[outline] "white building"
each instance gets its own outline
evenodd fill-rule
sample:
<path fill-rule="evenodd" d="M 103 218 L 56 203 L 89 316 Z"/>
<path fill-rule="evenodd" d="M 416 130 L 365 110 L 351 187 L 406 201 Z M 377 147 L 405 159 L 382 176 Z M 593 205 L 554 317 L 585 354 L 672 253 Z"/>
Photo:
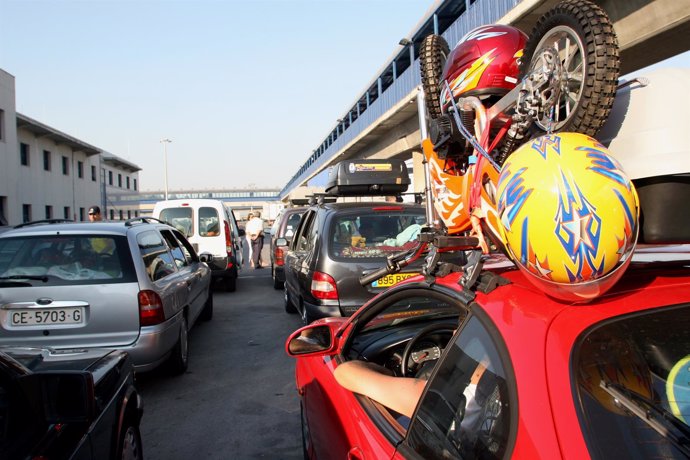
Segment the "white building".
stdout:
<path fill-rule="evenodd" d="M 24 115 L 16 113 L 15 84 L 14 77 L 0 68 L 0 225 L 16 225 L 24 222 L 48 219 L 70 219 L 80 221 L 87 220 L 88 207 L 99 204 L 105 217 L 115 220 L 138 216 L 138 207 L 133 205 L 131 209 L 117 209 L 109 205 L 108 195 L 112 193 L 135 193 L 139 186 L 138 172 L 140 168 L 133 164 Z"/>

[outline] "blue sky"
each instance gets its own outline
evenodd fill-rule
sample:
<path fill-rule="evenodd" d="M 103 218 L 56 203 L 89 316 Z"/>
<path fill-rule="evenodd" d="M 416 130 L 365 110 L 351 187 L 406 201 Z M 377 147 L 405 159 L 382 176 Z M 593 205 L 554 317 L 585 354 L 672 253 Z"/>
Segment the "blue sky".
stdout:
<path fill-rule="evenodd" d="M 196 188 L 283 187 L 399 47 L 398 40 L 410 34 L 435 1 L 431 0 L 345 0 L 53 1 L 0 0 L 0 67 L 16 77 L 17 111 L 139 165 L 141 190 L 162 190 L 164 181 L 162 137 L 173 139 L 168 146 L 168 180 L 170 190 Z M 689 68 L 688 53 L 676 62 Z"/>
<path fill-rule="evenodd" d="M 399 47 L 398 40 L 411 32 L 433 3 L 429 0 L 144 1 L 0 1 L 0 67 L 16 77 L 17 111 L 139 165 L 141 190 L 163 189 L 163 149 L 159 139 L 166 137 L 174 141 L 168 145 L 169 189 L 202 187 L 219 188 L 252 186 L 282 188 Z"/>

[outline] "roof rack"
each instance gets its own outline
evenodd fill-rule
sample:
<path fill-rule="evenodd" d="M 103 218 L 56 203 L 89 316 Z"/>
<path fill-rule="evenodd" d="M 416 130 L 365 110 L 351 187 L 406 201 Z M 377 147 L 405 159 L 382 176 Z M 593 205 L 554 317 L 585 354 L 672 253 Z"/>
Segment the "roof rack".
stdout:
<path fill-rule="evenodd" d="M 73 223 L 74 221 L 70 219 L 46 219 L 42 220 L 27 222 L 15 226 L 12 228 L 21 228 L 29 226 L 41 225 L 45 225 L 61 223 Z"/>
<path fill-rule="evenodd" d="M 333 203 L 337 201 L 337 197 L 326 193 L 315 193 L 311 195 L 307 195 L 308 205 L 312 206 L 313 205 L 318 204 Z"/>
<path fill-rule="evenodd" d="M 156 218 L 145 216 L 139 216 L 126 220 L 124 224 L 129 227 L 137 223 L 147 224 L 152 223 L 159 223 L 167 225 L 171 225 L 169 223 Z"/>

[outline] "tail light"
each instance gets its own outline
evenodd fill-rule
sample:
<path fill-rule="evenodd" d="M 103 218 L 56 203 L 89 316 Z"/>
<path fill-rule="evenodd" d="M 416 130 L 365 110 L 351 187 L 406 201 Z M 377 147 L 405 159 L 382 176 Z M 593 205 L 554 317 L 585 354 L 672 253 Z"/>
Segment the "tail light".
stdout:
<path fill-rule="evenodd" d="M 283 266 L 284 264 L 284 248 L 280 246 L 277 246 L 274 251 L 274 264 L 277 266 Z"/>
<path fill-rule="evenodd" d="M 337 286 L 333 277 L 327 274 L 318 271 L 314 273 L 311 284 L 311 293 L 315 298 L 325 300 L 338 300 Z"/>
<path fill-rule="evenodd" d="M 227 264 L 226 269 L 230 269 L 233 265 L 232 260 L 232 248 L 233 250 L 232 238 L 228 221 L 224 221 L 225 236 L 226 244 Z"/>
<path fill-rule="evenodd" d="M 138 293 L 139 310 L 140 326 L 148 326 L 162 323 L 165 319 L 161 297 L 156 292 L 148 290 L 143 290 Z"/>

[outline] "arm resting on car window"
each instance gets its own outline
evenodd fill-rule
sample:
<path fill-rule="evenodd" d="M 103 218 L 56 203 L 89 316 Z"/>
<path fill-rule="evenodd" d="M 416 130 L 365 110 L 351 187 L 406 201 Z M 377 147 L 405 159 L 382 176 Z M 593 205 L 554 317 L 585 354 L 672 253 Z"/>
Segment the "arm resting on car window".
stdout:
<path fill-rule="evenodd" d="M 373 363 L 353 360 L 341 364 L 335 369 L 334 374 L 336 380 L 340 385 L 349 390 L 366 396 L 395 411 L 408 417 L 412 416 L 426 384 L 425 380 L 390 375 L 390 371 L 383 367 Z"/>

